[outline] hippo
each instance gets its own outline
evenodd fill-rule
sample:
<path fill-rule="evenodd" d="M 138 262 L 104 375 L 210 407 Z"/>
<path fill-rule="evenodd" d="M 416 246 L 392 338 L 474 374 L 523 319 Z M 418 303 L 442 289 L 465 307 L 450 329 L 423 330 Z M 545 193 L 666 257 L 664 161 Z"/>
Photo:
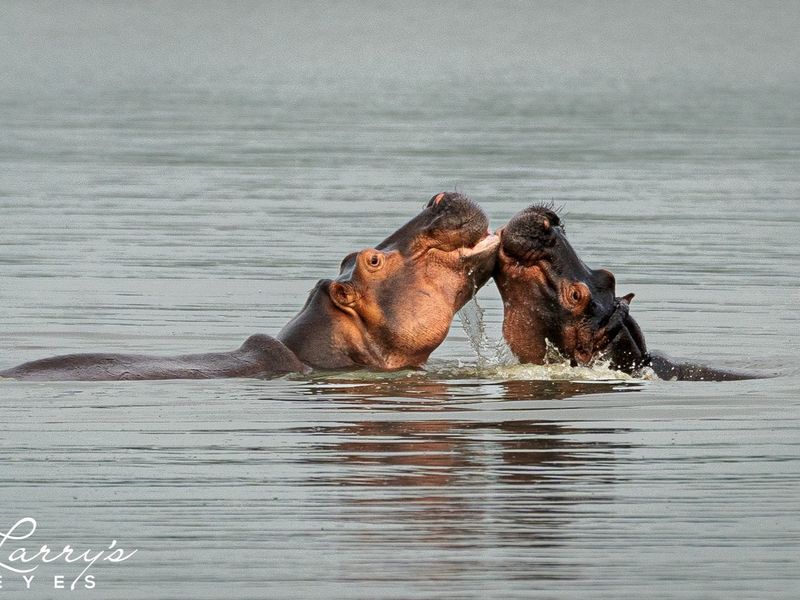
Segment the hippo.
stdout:
<path fill-rule="evenodd" d="M 586 365 L 599 358 L 608 360 L 612 368 L 631 374 L 638 374 L 649 366 L 661 380 L 719 380 L 754 379 L 755 375 L 720 370 L 697 364 L 678 362 L 660 353 L 648 351 L 642 331 L 629 310 L 634 294 L 616 296 L 614 274 L 605 269 L 592 270 L 579 257 L 566 238 L 563 224 L 551 205 L 533 205 L 516 214 L 499 232 L 501 240 L 494 275 L 504 306 L 503 335 L 513 353 L 523 363 L 541 364 L 545 362 L 549 343 L 570 360 L 573 365 Z"/>
<path fill-rule="evenodd" d="M 274 338 L 263 334 L 256 334 L 249 337 L 239 349 L 228 352 L 200 353 L 166 357 L 134 354 L 92 353 L 64 355 L 32 361 L 5 371 L 0 371 L 0 377 L 36 381 L 59 380 L 76 380 L 91 381 L 114 380 L 203 379 L 233 377 L 258 377 L 310 370 L 283 344 Z"/>
<path fill-rule="evenodd" d="M 299 313 L 274 337 L 260 334 L 249 337 L 241 347 L 233 351 L 164 357 L 132 354 L 72 354 L 32 361 L 0 372 L 0 377 L 27 380 L 199 379 L 238 377 L 266 377 L 293 372 L 307 372 L 313 369 L 358 369 L 392 370 L 421 367 L 444 340 L 456 312 L 487 282 L 493 271 L 500 238 L 489 230 L 487 217 L 479 206 L 459 193 L 440 193 L 433 197 L 417 215 L 375 247 L 348 254 L 341 263 L 338 278 L 318 281 Z"/>

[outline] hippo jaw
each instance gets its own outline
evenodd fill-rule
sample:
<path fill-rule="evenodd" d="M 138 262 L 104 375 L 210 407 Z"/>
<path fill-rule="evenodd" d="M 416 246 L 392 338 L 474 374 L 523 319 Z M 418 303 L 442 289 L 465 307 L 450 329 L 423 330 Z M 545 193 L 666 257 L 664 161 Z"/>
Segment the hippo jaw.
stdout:
<path fill-rule="evenodd" d="M 388 370 L 423 366 L 430 354 L 445 338 L 455 314 L 492 275 L 500 237 L 489 233 L 487 216 L 476 204 L 460 194 L 442 193 L 431 199 L 420 213 L 375 247 L 350 254 L 341 263 L 339 276 L 334 280 L 324 280 L 317 284 L 303 310 L 277 336 L 305 362 L 319 368 L 365 367 Z"/>
<path fill-rule="evenodd" d="M 534 205 L 520 212 L 500 231 L 501 243 L 494 276 L 504 302 L 504 335 L 512 351 L 521 361 L 540 364 L 544 362 L 549 340 L 576 365 L 587 365 L 600 356 L 608 357 L 614 367 L 629 371 L 642 364 L 646 356 L 644 338 L 637 324 L 628 311 L 633 294 L 615 297 L 615 277 L 605 269 L 591 270 L 578 256 L 567 240 L 559 217 L 550 207 Z"/>

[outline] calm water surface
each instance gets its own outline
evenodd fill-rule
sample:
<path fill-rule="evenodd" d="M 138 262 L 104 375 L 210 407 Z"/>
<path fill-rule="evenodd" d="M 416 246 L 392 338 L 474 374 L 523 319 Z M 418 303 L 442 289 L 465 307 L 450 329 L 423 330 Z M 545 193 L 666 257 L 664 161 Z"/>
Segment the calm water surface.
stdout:
<path fill-rule="evenodd" d="M 369 4 L 60 4 L 3 2 L 0 35 L 0 366 L 57 353 L 100 350 L 178 352 L 232 349 L 254 332 L 275 333 L 300 307 L 316 279 L 333 276 L 344 254 L 376 244 L 442 189 L 458 189 L 482 203 L 496 228 L 534 200 L 561 204 L 571 241 L 590 265 L 614 270 L 620 293 L 636 292 L 633 308 L 651 347 L 718 366 L 754 370 L 775 377 L 743 382 L 701 383 L 631 380 L 600 369 L 532 368 L 497 364 L 502 306 L 493 283 L 478 294 L 488 341 L 477 353 L 459 321 L 424 373 L 318 375 L 271 380 L 90 383 L 0 383 L 0 532 L 27 515 L 39 523 L 27 545 L 105 549 L 111 541 L 139 552 L 126 563 L 94 565 L 95 590 L 54 590 L 52 575 L 76 576 L 80 569 L 44 565 L 27 592 L 20 577 L 4 570 L 0 596 L 138 598 L 795 598 L 800 587 L 800 354 L 798 304 L 800 209 L 800 12 L 794 3 L 734 4 L 510 4 L 495 8 L 458 2 L 374 8 Z"/>

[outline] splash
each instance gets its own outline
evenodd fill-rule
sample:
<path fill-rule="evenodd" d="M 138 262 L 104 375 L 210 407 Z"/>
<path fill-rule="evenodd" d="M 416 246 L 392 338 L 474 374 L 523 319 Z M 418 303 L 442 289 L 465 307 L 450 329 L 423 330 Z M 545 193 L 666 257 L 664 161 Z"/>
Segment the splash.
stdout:
<path fill-rule="evenodd" d="M 651 378 L 644 374 L 631 375 L 612 369 L 608 358 L 600 357 L 587 366 L 572 366 L 571 361 L 559 351 L 548 339 L 544 365 L 520 364 L 503 339 L 493 341 L 487 333 L 484 318 L 485 312 L 473 297 L 458 313 L 459 319 L 477 359 L 474 363 L 460 361 L 430 361 L 424 370 L 406 370 L 383 372 L 365 370 L 342 372 L 323 372 L 316 375 L 322 381 L 347 381 L 355 387 L 381 382 L 392 383 L 448 380 L 459 379 L 478 379 L 490 381 L 523 381 L 527 380 L 550 381 L 598 382 L 638 381 Z"/>
<path fill-rule="evenodd" d="M 636 381 L 647 377 L 634 376 L 612 369 L 608 361 L 597 360 L 587 366 L 573 366 L 568 358 L 563 356 L 555 346 L 546 339 L 547 351 L 544 364 L 520 364 L 516 361 L 497 364 L 478 363 L 473 365 L 447 363 L 429 364 L 428 375 L 441 379 L 453 379 L 464 378 L 494 381 L 531 381 L 609 382 Z"/>
<path fill-rule="evenodd" d="M 484 368 L 515 364 L 517 361 L 510 349 L 502 339 L 493 341 L 487 336 L 484 318 L 485 312 L 478 303 L 474 295 L 471 300 L 458 312 L 459 320 L 473 350 L 477 356 L 479 367 Z"/>
<path fill-rule="evenodd" d="M 609 359 L 602 357 L 595 359 L 589 366 L 572 366 L 569 358 L 564 356 L 550 340 L 545 340 L 547 348 L 544 365 L 520 364 L 503 339 L 493 340 L 487 335 L 484 317 L 485 312 L 474 296 L 457 314 L 471 346 L 477 356 L 477 363 L 473 365 L 464 365 L 460 360 L 457 366 L 449 365 L 429 366 L 429 372 L 433 375 L 449 377 L 473 377 L 494 380 L 558 380 L 581 381 L 625 381 L 639 378 L 611 368 Z"/>
<path fill-rule="evenodd" d="M 494 375 L 509 380 L 514 380 L 593 381 L 629 381 L 637 378 L 625 373 L 611 368 L 609 360 L 601 358 L 593 360 L 591 364 L 586 366 L 573 366 L 569 358 L 563 355 L 555 345 L 549 340 L 545 339 L 546 347 L 545 360 L 543 365 L 519 364 L 496 369 Z"/>

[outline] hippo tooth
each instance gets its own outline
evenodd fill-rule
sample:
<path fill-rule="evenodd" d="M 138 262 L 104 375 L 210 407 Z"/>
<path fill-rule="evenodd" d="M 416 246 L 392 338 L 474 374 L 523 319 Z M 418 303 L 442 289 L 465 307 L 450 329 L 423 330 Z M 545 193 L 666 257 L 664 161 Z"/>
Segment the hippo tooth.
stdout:
<path fill-rule="evenodd" d="M 498 235 L 494 234 L 489 234 L 475 245 L 471 248 L 462 250 L 462 255 L 466 257 L 481 253 L 495 248 L 499 245 L 500 239 Z"/>

